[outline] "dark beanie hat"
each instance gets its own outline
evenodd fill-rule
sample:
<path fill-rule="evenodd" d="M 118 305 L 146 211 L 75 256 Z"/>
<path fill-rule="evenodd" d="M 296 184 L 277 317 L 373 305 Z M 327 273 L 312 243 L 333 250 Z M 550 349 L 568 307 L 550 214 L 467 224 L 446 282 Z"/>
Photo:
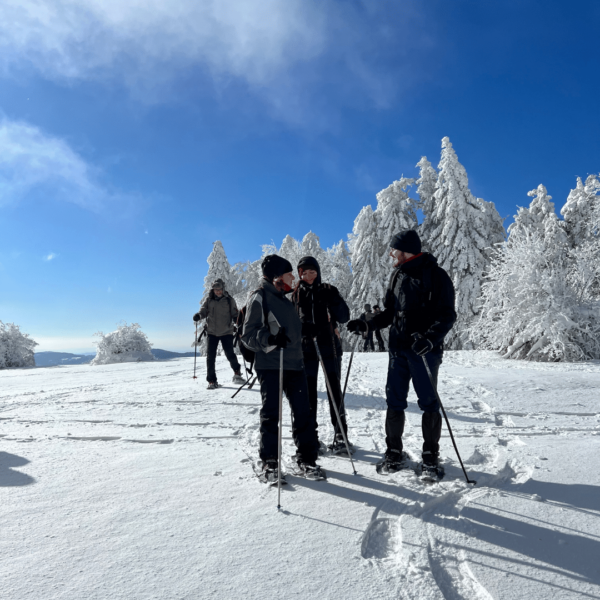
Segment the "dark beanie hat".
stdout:
<path fill-rule="evenodd" d="M 261 266 L 263 275 L 270 281 L 272 281 L 282 275 L 293 271 L 293 267 L 289 261 L 277 255 L 268 255 L 263 260 Z"/>
<path fill-rule="evenodd" d="M 412 230 L 405 230 L 395 235 L 392 239 L 390 245 L 393 248 L 411 254 L 419 254 L 421 251 L 421 241 L 416 231 Z"/>
<path fill-rule="evenodd" d="M 312 269 L 316 271 L 320 276 L 320 267 L 318 261 L 314 257 L 310 256 L 306 256 L 301 258 L 297 266 L 298 269 L 307 270 Z"/>

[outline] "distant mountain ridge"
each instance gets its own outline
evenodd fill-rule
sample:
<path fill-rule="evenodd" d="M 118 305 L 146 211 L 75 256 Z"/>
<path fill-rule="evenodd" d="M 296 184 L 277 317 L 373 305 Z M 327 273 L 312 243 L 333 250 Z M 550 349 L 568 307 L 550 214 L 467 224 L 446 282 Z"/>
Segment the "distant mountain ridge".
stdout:
<path fill-rule="evenodd" d="M 66 365 L 89 364 L 96 354 L 77 354 L 61 352 L 45 351 L 47 352 L 36 352 L 34 355 L 37 367 L 47 367 L 61 365 Z M 193 357 L 195 352 L 178 353 L 160 349 L 152 349 L 152 353 L 157 359 L 162 360 L 185 357 Z"/>

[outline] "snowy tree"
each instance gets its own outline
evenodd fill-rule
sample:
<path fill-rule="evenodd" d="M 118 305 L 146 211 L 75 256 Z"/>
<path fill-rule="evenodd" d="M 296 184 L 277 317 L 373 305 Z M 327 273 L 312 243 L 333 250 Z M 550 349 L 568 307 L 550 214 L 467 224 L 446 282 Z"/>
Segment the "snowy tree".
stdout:
<path fill-rule="evenodd" d="M 496 211 L 490 216 L 493 204 L 488 202 L 484 205 L 473 196 L 468 187 L 468 179 L 466 171 L 458 159 L 448 137 L 442 139 L 442 156 L 438 166 L 439 174 L 434 199 L 434 208 L 432 213 L 426 217 L 428 222 L 428 247 L 437 258 L 440 266 L 446 270 L 452 279 L 456 293 L 456 309 L 458 317 L 456 324 L 446 339 L 447 346 L 452 349 L 462 349 L 464 335 L 474 317 L 478 314 L 480 306 L 479 296 L 482 277 L 489 265 L 489 253 L 494 244 L 502 242 L 504 237 L 494 222 L 503 222 Z"/>
<path fill-rule="evenodd" d="M 514 221 L 508 228 L 509 238 L 508 242 L 510 243 L 526 232 L 532 234 L 536 232 L 544 242 L 549 252 L 556 251 L 563 252 L 566 241 L 566 236 L 557 216 L 552 198 L 547 192 L 546 187 L 540 184 L 536 189 L 528 192 L 528 196 L 533 198 L 528 208 L 520 207 Z"/>
<path fill-rule="evenodd" d="M 296 278 L 298 276 L 297 271 L 297 265 L 300 259 L 305 255 L 301 243 L 288 234 L 283 241 L 281 246 L 278 250 L 275 246 L 272 252 L 267 252 L 277 254 L 290 262 L 293 268 L 293 272 Z"/>
<path fill-rule="evenodd" d="M 594 276 L 593 267 L 590 262 L 588 272 L 580 272 L 583 281 L 576 282 L 570 269 L 566 253 L 549 251 L 548 243 L 541 228 L 512 228 L 508 242 L 495 249 L 491 269 L 482 288 L 482 310 L 469 332 L 471 340 L 480 348 L 500 351 L 504 357 L 544 361 L 595 359 L 600 358 L 600 303 L 581 293 L 581 287 L 586 288 L 585 281 Z"/>
<path fill-rule="evenodd" d="M 146 335 L 140 329 L 140 325 L 136 323 L 129 325 L 125 323 L 118 326 L 116 331 L 106 334 L 99 332 L 94 334 L 100 338 L 95 344 L 97 347 L 97 354 L 90 364 L 94 365 L 98 365 L 127 362 L 139 362 L 156 360 L 151 351 L 151 345 Z"/>
<path fill-rule="evenodd" d="M 419 228 L 419 232 L 424 248 L 428 249 L 428 242 L 431 232 L 432 221 L 429 217 L 434 213 L 435 200 L 434 196 L 436 189 L 438 177 L 438 173 L 424 155 L 416 166 L 419 167 L 419 177 L 416 182 L 419 199 L 418 209 L 423 213 L 424 217 L 423 222 Z"/>
<path fill-rule="evenodd" d="M 19 327 L 13 323 L 4 323 L 0 320 L 0 369 L 7 368 L 35 367 L 34 349 L 38 344 L 26 334 L 22 333 Z"/>
<path fill-rule="evenodd" d="M 362 312 L 365 303 L 376 304 L 384 298 L 390 271 L 383 273 L 381 269 L 380 245 L 378 237 L 378 225 L 375 213 L 370 205 L 363 208 L 356 218 L 350 240 L 351 260 L 353 279 L 348 305 L 355 314 Z"/>
<path fill-rule="evenodd" d="M 207 274 L 204 280 L 204 292 L 203 297 L 206 297 L 211 290 L 213 282 L 217 279 L 223 280 L 226 289 L 233 293 L 236 293 L 235 287 L 236 283 L 236 279 L 232 275 L 232 270 L 226 255 L 222 244 L 219 240 L 213 243 L 213 249 L 207 260 L 209 267 Z"/>
<path fill-rule="evenodd" d="M 352 285 L 352 273 L 350 255 L 346 243 L 341 240 L 331 248 L 327 250 L 328 256 L 328 270 L 324 277 L 325 281 L 337 287 L 343 299 L 348 301 Z"/>
<path fill-rule="evenodd" d="M 600 241 L 600 182 L 596 175 L 590 175 L 586 180 L 585 185 L 578 177 L 576 188 L 571 191 L 564 206 L 560 211 L 564 219 L 563 225 L 570 247 L 575 248 L 580 244 L 590 240 Z"/>

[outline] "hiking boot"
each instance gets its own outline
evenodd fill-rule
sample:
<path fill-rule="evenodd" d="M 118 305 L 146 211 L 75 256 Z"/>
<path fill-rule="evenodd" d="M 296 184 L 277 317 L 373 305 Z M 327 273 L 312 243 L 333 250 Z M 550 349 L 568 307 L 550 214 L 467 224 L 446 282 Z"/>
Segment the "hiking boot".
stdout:
<path fill-rule="evenodd" d="M 297 464 L 296 473 L 297 474 L 311 480 L 322 480 L 326 479 L 326 474 L 324 470 L 318 465 L 314 462 L 304 462 L 300 459 L 297 459 L 296 464 Z"/>
<path fill-rule="evenodd" d="M 215 382 L 209 382 L 207 388 L 207 389 L 211 390 L 213 389 L 217 389 L 219 386 L 218 382 L 214 381 Z"/>
<path fill-rule="evenodd" d="M 388 449 L 385 454 L 382 460 L 376 464 L 376 469 L 379 474 L 390 474 L 399 471 L 405 467 L 408 456 L 405 452 L 392 449 Z"/>
<path fill-rule="evenodd" d="M 236 372 L 233 377 L 232 381 L 234 384 L 241 385 L 245 383 L 246 383 L 246 381 L 243 377 L 241 373 L 242 372 Z"/>
<path fill-rule="evenodd" d="M 333 443 L 329 447 L 333 455 L 338 455 L 343 454 L 347 456 L 348 454 L 348 450 L 345 443 L 343 435 L 339 433 L 335 435 Z M 350 453 L 354 454 L 355 451 L 352 444 L 348 441 L 348 445 L 350 449 Z"/>

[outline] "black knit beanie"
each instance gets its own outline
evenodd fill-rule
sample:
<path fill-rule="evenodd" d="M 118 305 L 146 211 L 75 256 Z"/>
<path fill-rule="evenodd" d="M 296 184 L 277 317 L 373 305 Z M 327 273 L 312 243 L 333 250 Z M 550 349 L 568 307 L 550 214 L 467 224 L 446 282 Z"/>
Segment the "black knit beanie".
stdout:
<path fill-rule="evenodd" d="M 311 269 L 316 271 L 319 276 L 320 274 L 320 267 L 318 261 L 314 257 L 310 256 L 306 256 L 301 258 L 297 266 L 298 269 L 307 270 Z"/>
<path fill-rule="evenodd" d="M 405 230 L 395 235 L 390 242 L 391 247 L 400 251 L 412 254 L 419 254 L 421 251 L 421 241 L 416 231 L 412 230 Z"/>
<path fill-rule="evenodd" d="M 263 260 L 261 266 L 263 275 L 271 282 L 278 277 L 282 275 L 293 271 L 293 267 L 289 261 L 277 255 L 268 255 Z"/>

